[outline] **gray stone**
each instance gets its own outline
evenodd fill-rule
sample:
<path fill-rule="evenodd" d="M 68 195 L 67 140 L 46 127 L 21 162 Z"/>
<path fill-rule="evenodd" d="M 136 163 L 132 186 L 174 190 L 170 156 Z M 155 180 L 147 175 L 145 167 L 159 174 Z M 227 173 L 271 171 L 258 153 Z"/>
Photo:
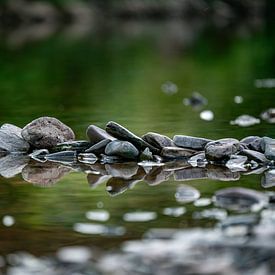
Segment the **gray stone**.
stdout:
<path fill-rule="evenodd" d="M 205 167 L 208 162 L 207 163 L 206 157 L 204 152 L 200 152 L 202 153 L 199 153 L 189 158 L 188 163 L 192 165 L 192 167 Z"/>
<path fill-rule="evenodd" d="M 107 140 L 105 139 L 112 141 L 116 139 L 111 135 L 109 134 L 104 130 L 94 125 L 91 125 L 87 128 L 86 133 L 86 134 L 88 138 L 92 144 L 96 144 L 103 140 Z"/>
<path fill-rule="evenodd" d="M 207 168 L 207 177 L 212 180 L 227 181 L 236 181 L 240 179 L 240 174 L 241 173 L 232 171 L 226 167 L 221 166 L 209 165 Z"/>
<path fill-rule="evenodd" d="M 182 148 L 178 147 L 164 147 L 161 152 L 161 156 L 165 158 L 171 159 L 184 158 L 189 157 L 195 154 L 196 152 L 196 151 L 189 149 Z"/>
<path fill-rule="evenodd" d="M 187 203 L 192 202 L 196 200 L 200 197 L 200 192 L 195 188 L 191 186 L 187 185 L 180 185 L 177 189 L 176 194 L 175 192 L 175 197 L 177 201 L 177 202 L 182 203 Z"/>
<path fill-rule="evenodd" d="M 66 142 L 67 141 L 71 141 L 75 139 L 75 135 L 71 128 L 70 128 L 57 119 L 50 117 L 41 117 L 34 120 L 30 123 L 25 126 L 22 131 L 22 137 L 28 142 L 35 148 L 40 149 L 48 149 L 53 147 L 60 143 Z"/>
<path fill-rule="evenodd" d="M 130 162 L 126 163 L 110 164 L 106 164 L 105 167 L 107 173 L 113 177 L 123 178 L 125 179 L 129 179 L 136 175 L 139 168 L 136 162 Z"/>
<path fill-rule="evenodd" d="M 161 149 L 164 147 L 173 147 L 174 145 L 174 144 L 173 140 L 168 137 L 157 133 L 150 132 L 142 136 L 142 139 L 150 144 L 155 147 L 159 149 Z"/>
<path fill-rule="evenodd" d="M 119 124 L 115 122 L 111 121 L 107 123 L 106 127 L 106 131 L 113 136 L 120 140 L 123 140 L 131 142 L 134 146 L 140 150 L 144 150 L 147 146 L 153 154 L 158 154 L 160 150 L 142 139 L 131 132 L 130 131 Z"/>
<path fill-rule="evenodd" d="M 232 210 L 239 211 L 237 212 L 255 211 L 259 210 L 268 204 L 268 196 L 263 193 L 256 191 L 256 190 L 238 187 L 232 187 L 230 188 L 221 189 L 215 193 L 215 204 L 218 206 Z"/>
<path fill-rule="evenodd" d="M 197 150 L 202 150 L 205 148 L 206 144 L 212 141 L 214 141 L 213 140 L 202 138 L 189 136 L 183 135 L 175 135 L 173 139 L 173 140 L 175 144 L 176 145 L 180 147 L 189 148 Z"/>
<path fill-rule="evenodd" d="M 257 151 L 245 149 L 243 150 L 242 150 L 240 154 L 248 157 L 249 160 L 253 160 L 260 163 L 267 163 L 268 161 L 264 154 Z"/>
<path fill-rule="evenodd" d="M 275 160 L 275 139 L 272 139 L 268 137 L 263 137 L 263 141 L 262 145 L 264 149 L 264 153 L 266 158 L 271 160 Z"/>
<path fill-rule="evenodd" d="M 218 140 L 211 142 L 210 142 L 205 146 L 205 150 L 206 158 L 209 160 L 218 160 L 229 159 L 231 155 L 232 155 L 238 152 L 240 147 L 240 144 L 238 140 L 231 138 L 225 138 L 223 139 Z"/>
<path fill-rule="evenodd" d="M 248 127 L 253 125 L 258 124 L 260 123 L 260 119 L 258 119 L 252 116 L 248 115 L 242 115 L 238 117 L 234 120 L 229 123 L 232 125 L 237 125 L 241 127 Z"/>
<path fill-rule="evenodd" d="M 261 181 L 261 185 L 265 188 L 270 188 L 275 186 L 275 170 L 271 169 L 273 170 L 270 170 L 266 171 L 262 177 Z"/>
<path fill-rule="evenodd" d="M 139 157 L 141 161 L 148 161 L 153 160 L 153 155 L 149 148 L 147 147 L 140 155 L 140 157 Z"/>
<path fill-rule="evenodd" d="M 50 161 L 53 162 L 61 163 L 66 164 L 71 164 L 75 162 L 76 162 L 76 151 L 62 151 L 64 152 L 59 152 L 46 155 L 45 158 L 45 159 Z"/>
<path fill-rule="evenodd" d="M 271 108 L 269 109 L 268 109 L 265 111 L 261 113 L 261 118 L 266 121 L 270 123 L 275 123 L 275 108 Z"/>
<path fill-rule="evenodd" d="M 99 155 L 104 153 L 105 151 L 105 149 L 108 143 L 112 142 L 111 141 L 110 139 L 104 139 L 99 142 L 95 144 L 89 148 L 84 152 L 89 153 L 93 153 L 98 156 Z"/>
<path fill-rule="evenodd" d="M 248 145 L 247 146 L 248 148 L 247 149 L 255 150 L 256 151 L 263 152 L 261 144 L 262 144 L 262 138 L 258 136 L 249 136 L 244 138 L 239 142 L 242 144 Z"/>
<path fill-rule="evenodd" d="M 232 155 L 228 161 L 226 162 L 225 166 L 231 170 L 232 172 L 243 171 L 247 171 L 246 163 L 248 159 L 248 157 L 247 156 L 239 155 Z"/>
<path fill-rule="evenodd" d="M 46 162 L 47 160 L 45 158 L 46 155 L 50 153 L 49 152 L 47 149 L 41 149 L 37 150 L 34 150 L 29 156 L 33 159 L 40 162 Z"/>
<path fill-rule="evenodd" d="M 95 154 L 91 153 L 82 153 L 78 154 L 77 158 L 79 162 L 87 164 L 94 164 L 97 160 L 97 158 Z"/>
<path fill-rule="evenodd" d="M 173 172 L 168 171 L 164 171 L 161 166 L 154 166 L 145 177 L 144 179 L 149 185 L 154 186 L 152 185 L 157 185 L 165 181 L 168 181 L 172 173 Z"/>
<path fill-rule="evenodd" d="M 174 171 L 174 180 L 177 181 L 188 181 L 193 180 L 206 179 L 207 177 L 207 169 L 203 168 L 197 168 L 199 167 L 193 168 L 186 168 Z"/>
<path fill-rule="evenodd" d="M 17 152 L 26 152 L 28 151 L 30 147 L 28 143 L 22 138 L 21 133 L 22 129 L 14 125 L 10 124 L 5 124 L 1 126 L 0 131 L 0 151 Z"/>
<path fill-rule="evenodd" d="M 81 140 L 79 141 L 70 141 L 62 143 L 57 144 L 54 148 L 51 148 L 51 152 L 68 151 L 74 151 L 79 152 L 77 153 L 83 152 L 91 146 L 91 143 L 87 141 Z"/>
<path fill-rule="evenodd" d="M 105 149 L 105 154 L 111 156 L 118 156 L 127 159 L 137 159 L 139 152 L 135 146 L 134 145 L 127 141 L 122 141 L 116 140 L 109 143 L 108 144 Z"/>

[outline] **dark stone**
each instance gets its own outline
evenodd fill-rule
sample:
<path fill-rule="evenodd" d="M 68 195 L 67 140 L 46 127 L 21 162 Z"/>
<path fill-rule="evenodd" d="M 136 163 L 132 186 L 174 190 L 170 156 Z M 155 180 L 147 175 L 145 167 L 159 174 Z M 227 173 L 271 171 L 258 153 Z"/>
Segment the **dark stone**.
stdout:
<path fill-rule="evenodd" d="M 230 210 L 236 210 L 234 211 L 244 212 L 252 210 L 260 209 L 268 204 L 268 196 L 255 190 L 245 188 L 237 187 L 230 187 L 232 188 L 228 188 L 222 189 L 220 190 L 215 193 L 215 204 L 220 207 L 226 208 Z"/>
<path fill-rule="evenodd" d="M 264 149 L 264 153 L 266 158 L 271 160 L 275 160 L 275 139 L 272 139 L 267 137 L 263 137 L 263 141 L 262 145 Z"/>
<path fill-rule="evenodd" d="M 0 131 L 0 151 L 17 152 L 26 152 L 28 151 L 30 147 L 28 143 L 22 138 L 21 133 L 22 129 L 14 125 L 10 124 L 5 124 L 1 126 Z"/>
<path fill-rule="evenodd" d="M 101 184 L 105 182 L 111 178 L 111 176 L 107 175 L 96 174 L 92 173 L 88 173 L 87 178 L 87 182 L 88 180 L 89 185 L 91 188 L 95 188 Z"/>
<path fill-rule="evenodd" d="M 157 133 L 150 132 L 142 136 L 142 139 L 150 144 L 155 147 L 159 149 L 161 149 L 164 147 L 173 147 L 174 145 L 174 144 L 173 140 L 168 137 Z"/>
<path fill-rule="evenodd" d="M 76 151 L 62 151 L 64 152 L 59 152 L 46 155 L 45 158 L 45 159 L 50 161 L 52 162 L 56 162 L 60 163 L 69 164 L 76 162 L 76 155 L 77 157 Z"/>
<path fill-rule="evenodd" d="M 50 153 L 49 152 L 47 149 L 41 149 L 37 150 L 34 150 L 29 156 L 33 159 L 40 162 L 46 162 L 47 160 L 45 158 L 46 155 Z"/>
<path fill-rule="evenodd" d="M 225 167 L 221 166 L 220 166 L 211 165 L 207 167 L 207 177 L 212 180 L 227 181 L 236 181 L 240 179 L 240 173 L 238 172 L 234 172 L 229 169 Z"/>
<path fill-rule="evenodd" d="M 147 160 L 153 160 L 153 155 L 149 148 L 147 147 L 140 155 L 140 157 L 139 157 L 141 161 L 147 161 L 145 160 L 149 161 Z"/>
<path fill-rule="evenodd" d="M 134 146 L 140 150 L 144 150 L 147 146 L 153 154 L 158 154 L 160 150 L 157 148 L 156 148 L 150 144 L 134 134 L 127 129 L 115 122 L 109 121 L 106 126 L 106 131 L 113 136 L 119 139 L 119 140 L 123 140 L 131 142 Z"/>
<path fill-rule="evenodd" d="M 75 138 L 74 132 L 67 126 L 57 119 L 50 117 L 41 117 L 34 120 L 23 128 L 22 133 L 22 137 L 28 142 L 35 148 L 40 149 L 49 149 L 55 146 L 60 143 L 74 140 Z"/>
<path fill-rule="evenodd" d="M 164 147 L 161 152 L 161 156 L 165 158 L 171 159 L 184 158 L 189 157 L 195 154 L 196 152 L 196 151 L 189 149 L 182 148 L 176 147 Z"/>
<path fill-rule="evenodd" d="M 257 162 L 263 163 L 267 163 L 268 161 L 264 154 L 261 153 L 257 151 L 244 149 L 245 150 L 242 150 L 240 154 L 248 157 L 249 160 L 253 160 Z"/>
<path fill-rule="evenodd" d="M 275 170 L 269 170 L 267 171 L 266 171 L 262 177 L 261 181 L 261 185 L 265 188 L 270 188 L 275 186 Z"/>
<path fill-rule="evenodd" d="M 245 138 L 244 138 L 239 142 L 242 144 L 248 145 L 247 146 L 248 148 L 247 149 L 255 150 L 256 151 L 263 152 L 261 144 L 262 144 L 262 138 L 258 136 L 249 136 Z"/>
<path fill-rule="evenodd" d="M 89 148 L 84 152 L 89 153 L 93 153 L 98 156 L 99 155 L 104 153 L 105 151 L 105 149 L 108 143 L 112 142 L 111 141 L 110 139 L 104 139 L 99 142 L 95 144 Z"/>
<path fill-rule="evenodd" d="M 128 162 L 128 163 L 110 164 L 106 164 L 105 167 L 107 173 L 113 177 L 128 179 L 134 177 L 132 176 L 136 175 L 139 168 L 137 164 L 134 162 Z"/>
<path fill-rule="evenodd" d="M 186 181 L 193 180 L 206 179 L 207 177 L 207 169 L 203 168 L 184 168 L 186 169 L 182 169 L 174 171 L 174 180 L 177 181 Z"/>
<path fill-rule="evenodd" d="M 107 140 L 105 139 L 112 141 L 116 139 L 111 135 L 109 134 L 104 130 L 94 125 L 91 125 L 87 128 L 86 133 L 86 134 L 88 138 L 92 144 L 96 144 L 103 140 Z"/>
<path fill-rule="evenodd" d="M 57 144 L 54 148 L 51 149 L 51 152 L 68 151 L 75 151 L 78 153 L 83 152 L 91 146 L 91 143 L 87 141 L 82 141 L 82 140 L 80 141 L 70 141 L 62 143 Z"/>
<path fill-rule="evenodd" d="M 87 164 L 94 164 L 97 160 L 97 158 L 95 154 L 91 153 L 79 153 L 77 157 L 79 162 Z"/>
<path fill-rule="evenodd" d="M 205 146 L 205 150 L 206 158 L 209 160 L 216 160 L 229 159 L 231 155 L 235 154 L 239 151 L 240 145 L 239 141 L 235 139 L 231 138 L 225 138 L 223 139 L 218 140 L 211 142 L 210 142 Z"/>
<path fill-rule="evenodd" d="M 198 150 L 202 150 L 205 148 L 206 144 L 212 141 L 214 141 L 213 140 L 202 138 L 189 136 L 181 135 L 175 135 L 173 139 L 173 140 L 175 144 L 176 145 L 180 147 L 193 149 Z"/>
<path fill-rule="evenodd" d="M 139 152 L 135 146 L 134 145 L 127 141 L 122 141 L 116 140 L 109 143 L 108 144 L 105 149 L 105 154 L 111 156 L 118 156 L 127 159 L 137 159 Z"/>

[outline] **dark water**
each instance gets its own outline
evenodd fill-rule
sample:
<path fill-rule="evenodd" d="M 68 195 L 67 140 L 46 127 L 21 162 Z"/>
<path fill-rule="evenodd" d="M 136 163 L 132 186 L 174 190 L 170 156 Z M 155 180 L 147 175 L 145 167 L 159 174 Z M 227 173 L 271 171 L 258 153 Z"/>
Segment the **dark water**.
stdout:
<path fill-rule="evenodd" d="M 67 39 L 63 36 L 55 36 L 45 41 L 29 44 L 18 48 L 8 47 L 3 40 L 0 52 L 0 123 L 9 122 L 22 127 L 35 118 L 46 115 L 56 117 L 73 128 L 78 139 L 85 139 L 85 132 L 88 125 L 93 123 L 103 128 L 109 120 L 117 121 L 139 135 L 152 131 L 161 133 L 171 137 L 175 134 L 182 134 L 200 136 L 215 139 L 226 137 L 240 138 L 250 135 L 275 137 L 275 126 L 265 122 L 246 128 L 230 125 L 229 122 L 243 113 L 258 117 L 261 112 L 275 105 L 275 89 L 256 88 L 254 84 L 256 79 L 274 78 L 274 67 L 275 55 L 274 44 L 275 36 L 269 33 L 261 33 L 238 37 L 222 37 L 212 33 L 203 34 L 192 46 L 180 50 L 169 45 L 169 37 L 155 38 L 146 35 L 130 36 L 123 35 L 118 32 L 107 35 L 100 35 L 78 40 Z M 197 227 L 206 228 L 211 227 L 216 223 L 216 219 L 192 219 L 193 213 L 205 209 L 191 204 L 182 205 L 175 200 L 176 189 L 182 183 L 174 181 L 172 177 L 166 182 L 153 186 L 145 182 L 141 182 L 114 198 L 107 193 L 105 183 L 92 189 L 88 184 L 85 173 L 70 172 L 51 187 L 46 188 L 24 181 L 20 174 L 12 178 L 0 178 L 0 218 L 10 214 L 16 221 L 10 228 L 0 224 L 0 254 L 4 255 L 16 251 L 26 251 L 36 255 L 47 255 L 53 253 L 62 246 L 81 245 L 116 250 L 125 239 L 138 239 L 150 228 L 178 228 L 182 229 Z M 261 175 L 241 176 L 239 181 L 198 180 L 183 182 L 200 190 L 201 198 L 211 198 L 216 190 L 226 187 L 239 186 L 265 191 L 275 191 L 275 188 L 264 189 L 261 185 Z M 125 227 L 125 233 L 121 236 L 104 236 L 78 233 L 73 230 L 76 223 L 93 223 Z M 190 96 L 193 91 L 198 91 L 208 99 L 208 105 L 203 109 L 212 110 L 215 116 L 213 121 L 200 120 L 199 111 L 183 104 L 183 99 Z M 147 222 L 127 222 L 123 220 L 123 214 L 134 211 L 154 211 L 158 218 Z M 109 212 L 110 218 L 106 222 L 89 221 L 84 215 L 88 211 L 100 208 Z M 163 214 L 163 208 L 184 206 L 187 212 L 179 217 L 171 217 Z M 173 81 L 178 87 L 178 92 L 172 96 L 162 92 L 160 86 L 167 81 Z M 242 104 L 234 104 L 234 97 L 239 95 L 244 99 Z"/>

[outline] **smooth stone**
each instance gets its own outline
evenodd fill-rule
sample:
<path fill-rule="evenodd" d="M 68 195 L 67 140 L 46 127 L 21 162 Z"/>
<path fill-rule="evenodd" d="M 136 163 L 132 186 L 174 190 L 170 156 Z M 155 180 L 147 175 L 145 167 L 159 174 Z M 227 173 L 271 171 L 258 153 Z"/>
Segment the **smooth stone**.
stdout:
<path fill-rule="evenodd" d="M 35 148 L 40 149 L 48 149 L 53 147 L 60 143 L 66 142 L 67 141 L 71 141 L 75 139 L 75 135 L 71 128 L 66 125 L 57 119 L 50 117 L 41 117 L 34 120 L 30 123 L 25 126 L 22 131 L 22 137 L 28 142 Z"/>
<path fill-rule="evenodd" d="M 196 152 L 196 151 L 189 149 L 182 148 L 176 147 L 163 147 L 161 151 L 161 156 L 165 158 L 171 159 L 184 158 L 189 157 L 195 154 Z"/>
<path fill-rule="evenodd" d="M 37 150 L 34 150 L 29 156 L 33 159 L 40 162 L 46 162 L 47 160 L 45 158 L 46 155 L 50 153 L 49 152 L 47 149 L 41 149 Z"/>
<path fill-rule="evenodd" d="M 149 148 L 147 147 L 140 155 L 139 159 L 142 161 L 149 161 L 153 160 L 153 155 Z"/>
<path fill-rule="evenodd" d="M 228 181 L 236 181 L 240 179 L 240 174 L 241 173 L 232 171 L 226 167 L 212 165 L 207 167 L 207 178 L 212 179 L 210 180 Z"/>
<path fill-rule="evenodd" d="M 158 154 L 160 150 L 142 139 L 134 134 L 124 127 L 117 123 L 112 121 L 111 121 L 107 123 L 106 127 L 106 131 L 113 136 L 120 140 L 123 140 L 131 142 L 134 146 L 140 150 L 144 150 L 147 146 L 153 154 Z"/>
<path fill-rule="evenodd" d="M 77 153 L 83 152 L 91 146 L 91 143 L 87 141 L 82 140 L 80 141 L 70 141 L 62 143 L 57 144 L 54 148 L 51 149 L 51 152 L 68 151 L 74 151 L 79 152 Z"/>
<path fill-rule="evenodd" d="M 178 187 L 176 192 L 175 195 L 176 201 L 180 203 L 188 203 L 192 202 L 196 200 L 200 197 L 200 192 L 195 188 L 191 186 L 187 185 L 182 185 Z"/>
<path fill-rule="evenodd" d="M 161 149 L 164 147 L 173 147 L 174 145 L 174 144 L 173 140 L 168 137 L 157 133 L 150 132 L 142 136 L 142 139 L 150 144 L 155 147 L 159 149 Z"/>
<path fill-rule="evenodd" d="M 127 179 L 131 178 L 135 175 L 136 175 L 139 168 L 137 164 L 134 162 L 127 162 L 129 163 L 113 164 L 106 164 L 105 167 L 107 173 L 113 177 L 115 177 Z"/>
<path fill-rule="evenodd" d="M 256 191 L 256 190 L 239 187 L 232 187 L 228 188 L 222 189 L 215 193 L 215 204 L 218 206 L 229 209 L 229 210 L 233 210 L 241 212 L 251 211 L 257 211 L 261 209 L 268 204 L 268 196 L 263 193 Z"/>
<path fill-rule="evenodd" d="M 106 175 L 96 174 L 92 173 L 88 173 L 87 178 L 88 183 L 91 188 L 95 188 L 101 184 L 108 181 L 111 177 L 112 176 Z"/>
<path fill-rule="evenodd" d="M 238 152 L 240 147 L 240 144 L 238 140 L 231 138 L 223 138 L 225 139 L 221 139 L 214 141 L 210 142 L 205 146 L 205 150 L 206 158 L 210 160 L 219 160 L 226 159 L 230 158 L 230 156 Z"/>
<path fill-rule="evenodd" d="M 206 144 L 212 141 L 214 141 L 213 140 L 197 137 L 188 136 L 184 135 L 175 135 L 173 139 L 174 142 L 176 146 L 187 148 L 198 150 L 202 150 L 205 148 Z"/>
<path fill-rule="evenodd" d="M 188 163 L 192 165 L 192 167 L 205 167 L 207 165 L 208 161 L 206 159 L 205 152 L 200 152 L 202 153 L 199 153 L 193 156 L 188 159 Z"/>
<path fill-rule="evenodd" d="M 45 159 L 50 161 L 52 162 L 56 162 L 60 163 L 69 164 L 76 162 L 76 155 L 77 157 L 76 151 L 62 151 L 64 152 L 59 152 L 46 155 L 45 158 Z"/>
<path fill-rule="evenodd" d="M 262 187 L 266 188 L 270 188 L 275 186 L 275 170 L 271 169 L 273 170 L 270 170 L 266 171 L 262 177 L 261 182 Z"/>
<path fill-rule="evenodd" d="M 226 162 L 225 166 L 233 172 L 243 171 L 247 171 L 246 162 L 248 161 L 248 157 L 247 156 L 239 155 L 232 155 L 228 161 Z"/>
<path fill-rule="evenodd" d="M 195 180 L 206 179 L 207 177 L 207 170 L 204 168 L 197 168 L 199 167 L 193 168 L 186 168 L 174 171 L 174 180 L 177 181 L 186 181 Z"/>
<path fill-rule="evenodd" d="M 137 148 L 134 145 L 127 141 L 122 141 L 116 140 L 107 144 L 106 148 L 105 149 L 105 154 L 109 156 L 118 156 L 127 159 L 137 159 L 139 152 Z"/>
<path fill-rule="evenodd" d="M 248 157 L 249 160 L 253 160 L 257 162 L 263 163 L 267 163 L 268 161 L 268 160 L 263 153 L 261 153 L 257 151 L 245 149 L 243 150 L 242 150 L 240 154 Z"/>
<path fill-rule="evenodd" d="M 10 124 L 3 124 L 0 129 L 0 151 L 17 152 L 26 152 L 28 151 L 30 147 L 29 143 L 24 140 L 21 135 L 21 133 L 22 129 L 14 125 Z"/>
<path fill-rule="evenodd" d="M 258 124 L 260 123 L 260 119 L 258 119 L 252 116 L 248 115 L 242 115 L 238 117 L 235 120 L 231 121 L 230 122 L 231 125 L 237 125 L 241 127 L 248 127 L 253 125 Z"/>
<path fill-rule="evenodd" d="M 98 159 L 96 155 L 92 153 L 81 153 L 79 154 L 78 154 L 77 158 L 79 162 L 87 164 L 94 164 Z"/>
<path fill-rule="evenodd" d="M 264 153 L 266 158 L 271 160 L 275 160 L 275 139 L 274 139 L 267 137 L 263 137 L 263 141 L 262 145 L 264 149 Z"/>
<path fill-rule="evenodd" d="M 173 172 L 168 171 L 164 171 L 161 166 L 157 167 L 158 166 L 154 166 L 144 178 L 144 182 L 145 181 L 151 186 L 157 185 L 165 181 L 168 181 L 172 173 Z"/>
<path fill-rule="evenodd" d="M 92 153 L 96 155 L 104 154 L 106 146 L 108 146 L 106 145 L 112 141 L 109 139 L 104 139 L 99 142 L 88 148 L 85 152 L 88 153 Z"/>
<path fill-rule="evenodd" d="M 275 123 L 275 108 L 272 108 L 268 109 L 265 111 L 261 113 L 261 118 L 269 123 Z"/>
<path fill-rule="evenodd" d="M 116 139 L 112 136 L 113 135 L 108 134 L 105 130 L 100 128 L 100 127 L 93 125 L 91 125 L 87 128 L 86 133 L 86 134 L 88 138 L 92 144 L 96 144 L 103 140 L 107 140 L 105 139 L 112 141 Z"/>
<path fill-rule="evenodd" d="M 240 141 L 241 144 L 243 144 L 247 145 L 248 148 L 247 149 L 255 150 L 256 151 L 263 152 L 262 147 L 262 138 L 258 136 L 249 136 L 247 137 L 246 137 L 241 140 Z"/>

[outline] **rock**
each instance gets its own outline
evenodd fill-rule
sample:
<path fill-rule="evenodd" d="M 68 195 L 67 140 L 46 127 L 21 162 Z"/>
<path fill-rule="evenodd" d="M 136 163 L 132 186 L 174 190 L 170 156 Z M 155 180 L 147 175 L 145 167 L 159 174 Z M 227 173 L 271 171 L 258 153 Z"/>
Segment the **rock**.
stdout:
<path fill-rule="evenodd" d="M 77 158 L 79 162 L 89 164 L 94 164 L 97 160 L 97 158 L 95 154 L 91 153 L 82 153 L 78 154 Z"/>
<path fill-rule="evenodd" d="M 26 152 L 28 151 L 30 147 L 28 143 L 22 138 L 21 133 L 22 129 L 14 125 L 10 124 L 5 124 L 1 126 L 0 131 L 0 151 L 17 152 Z"/>
<path fill-rule="evenodd" d="M 129 142 L 127 141 L 122 141 L 116 140 L 109 143 L 108 144 L 105 149 L 105 154 L 109 156 L 118 156 L 127 159 L 137 159 L 139 152 L 135 146 Z"/>
<path fill-rule="evenodd" d="M 160 150 L 151 145 L 142 139 L 131 132 L 127 129 L 115 122 L 109 121 L 106 126 L 106 131 L 113 136 L 120 140 L 128 141 L 134 145 L 134 146 L 140 150 L 144 150 L 147 146 L 153 154 L 158 154 Z"/>
<path fill-rule="evenodd" d="M 198 190 L 191 186 L 187 185 L 182 185 L 178 187 L 176 193 L 175 192 L 175 197 L 177 201 L 177 202 L 182 203 L 187 203 L 192 202 L 196 200 L 200 197 L 200 193 Z"/>
<path fill-rule="evenodd" d="M 164 171 L 161 166 L 157 167 L 158 166 L 154 166 L 145 177 L 144 179 L 149 185 L 154 186 L 152 185 L 157 185 L 165 181 L 168 181 L 172 173 L 173 172 L 168 171 Z"/>
<path fill-rule="evenodd" d="M 105 151 L 105 149 L 108 143 L 112 142 L 111 141 L 110 139 L 104 139 L 99 142 L 88 148 L 85 152 L 88 153 L 92 153 L 98 156 L 101 154 L 103 154 Z"/>
<path fill-rule="evenodd" d="M 76 151 L 62 151 L 64 152 L 59 152 L 46 155 L 45 158 L 45 159 L 50 161 L 53 162 L 61 163 L 66 164 L 71 164 L 75 162 L 76 162 Z"/>
<path fill-rule="evenodd" d="M 247 167 L 245 165 L 246 161 L 247 163 L 248 158 L 247 156 L 237 155 L 232 155 L 228 161 L 226 162 L 225 166 L 228 168 L 233 172 L 242 171 L 247 171 Z"/>
<path fill-rule="evenodd" d="M 153 155 L 149 148 L 147 147 L 140 155 L 140 157 L 139 157 L 141 161 L 149 161 L 153 160 Z"/>
<path fill-rule="evenodd" d="M 206 166 L 208 162 L 207 163 L 206 157 L 204 152 L 200 152 L 202 153 L 199 153 L 189 158 L 188 163 L 192 165 L 192 167 L 204 167 Z"/>
<path fill-rule="evenodd" d="M 123 178 L 125 179 L 129 179 L 136 175 L 139 167 L 138 166 L 135 162 L 128 162 L 130 163 L 114 164 L 106 164 L 105 167 L 107 173 L 113 177 Z"/>
<path fill-rule="evenodd" d="M 188 163 L 187 159 L 174 159 L 161 164 L 164 164 L 163 169 L 165 171 L 172 171 L 172 172 L 177 170 L 186 169 L 184 168 L 189 168 L 192 166 Z"/>
<path fill-rule="evenodd" d="M 40 162 L 46 162 L 47 160 L 45 158 L 46 155 L 50 153 L 49 152 L 47 149 L 41 149 L 37 150 L 34 150 L 29 156 L 33 159 Z"/>
<path fill-rule="evenodd" d="M 232 188 L 228 188 L 222 189 L 220 190 L 215 193 L 215 204 L 221 207 L 241 212 L 252 211 L 257 211 L 261 209 L 268 204 L 268 196 L 264 194 L 254 190 L 245 188 L 237 187 L 230 187 Z"/>
<path fill-rule="evenodd" d="M 248 115 L 242 115 L 238 117 L 235 120 L 231 121 L 230 122 L 231 125 L 237 125 L 243 127 L 248 127 L 253 125 L 258 124 L 260 123 L 260 119 L 258 119 L 252 116 Z"/>
<path fill-rule="evenodd" d="M 268 109 L 265 111 L 261 113 L 261 118 L 269 123 L 275 123 L 275 108 L 272 108 Z"/>
<path fill-rule="evenodd" d="M 83 152 L 91 146 L 91 143 L 87 141 L 82 140 L 80 141 L 70 141 L 62 143 L 57 144 L 54 148 L 51 149 L 51 152 L 68 151 L 75 151 L 78 153 Z"/>
<path fill-rule="evenodd" d="M 173 147 L 174 145 L 174 144 L 173 140 L 168 137 L 167 137 L 163 135 L 151 132 L 148 133 L 142 136 L 142 139 L 150 144 L 155 147 L 159 149 L 161 149 L 164 147 Z"/>
<path fill-rule="evenodd" d="M 206 144 L 212 141 L 213 140 L 202 138 L 189 136 L 181 135 L 175 135 L 173 139 L 175 145 L 180 147 L 193 149 L 196 150 L 202 150 L 204 149 Z"/>
<path fill-rule="evenodd" d="M 207 170 L 204 168 L 186 168 L 182 169 L 174 171 L 174 180 L 177 181 L 186 181 L 203 179 L 207 178 Z"/>
<path fill-rule="evenodd" d="M 67 126 L 57 119 L 50 117 L 41 117 L 34 120 L 23 128 L 22 133 L 22 137 L 28 142 L 35 148 L 40 149 L 49 149 L 55 146 L 60 143 L 74 140 L 75 138 L 74 132 Z"/>
<path fill-rule="evenodd" d="M 184 158 L 189 157 L 195 154 L 196 152 L 196 151 L 189 149 L 182 148 L 176 147 L 164 147 L 161 152 L 161 156 L 165 158 L 171 159 Z"/>
<path fill-rule="evenodd" d="M 205 146 L 205 150 L 206 158 L 209 160 L 214 160 L 212 161 L 218 160 L 229 159 L 231 155 L 235 154 L 239 151 L 240 145 L 239 141 L 235 139 L 231 138 L 226 138 L 222 139 L 210 142 Z"/>
<path fill-rule="evenodd" d="M 227 168 L 227 167 L 211 165 L 207 167 L 207 177 L 212 180 L 227 181 L 236 181 L 240 179 L 240 173 L 238 172 L 234 172 Z"/>
<path fill-rule="evenodd" d="M 200 118 L 205 121 L 212 121 L 214 119 L 214 115 L 213 111 L 209 110 L 203 110 L 200 114 Z"/>
<path fill-rule="evenodd" d="M 262 177 L 261 181 L 261 185 L 265 188 L 270 188 L 275 186 L 275 170 L 273 169 L 271 170 L 266 171 Z"/>
<path fill-rule="evenodd" d="M 271 160 L 275 160 L 275 139 L 272 139 L 267 137 L 263 137 L 263 140 L 262 145 L 264 149 L 264 153 L 266 158 Z"/>
<path fill-rule="evenodd" d="M 86 133 L 86 134 L 88 138 L 92 144 L 96 144 L 102 141 L 103 140 L 107 140 L 105 139 L 112 141 L 116 139 L 111 135 L 109 134 L 104 130 L 94 125 L 91 125 L 87 128 Z"/>
<path fill-rule="evenodd" d="M 263 152 L 262 147 L 262 138 L 257 136 L 249 136 L 245 138 L 244 138 L 239 142 L 242 144 L 244 144 L 248 146 L 247 150 L 248 149 L 254 150 L 256 151 Z"/>
<path fill-rule="evenodd" d="M 111 177 L 112 176 L 106 175 L 96 174 L 92 173 L 88 173 L 87 178 L 88 183 L 91 188 L 95 188 L 101 184 L 108 181 Z"/>
<path fill-rule="evenodd" d="M 249 160 L 253 160 L 259 163 L 263 163 L 262 164 L 269 162 L 268 161 L 264 154 L 257 151 L 245 149 L 241 151 L 240 154 L 245 156 L 248 157 Z"/>

